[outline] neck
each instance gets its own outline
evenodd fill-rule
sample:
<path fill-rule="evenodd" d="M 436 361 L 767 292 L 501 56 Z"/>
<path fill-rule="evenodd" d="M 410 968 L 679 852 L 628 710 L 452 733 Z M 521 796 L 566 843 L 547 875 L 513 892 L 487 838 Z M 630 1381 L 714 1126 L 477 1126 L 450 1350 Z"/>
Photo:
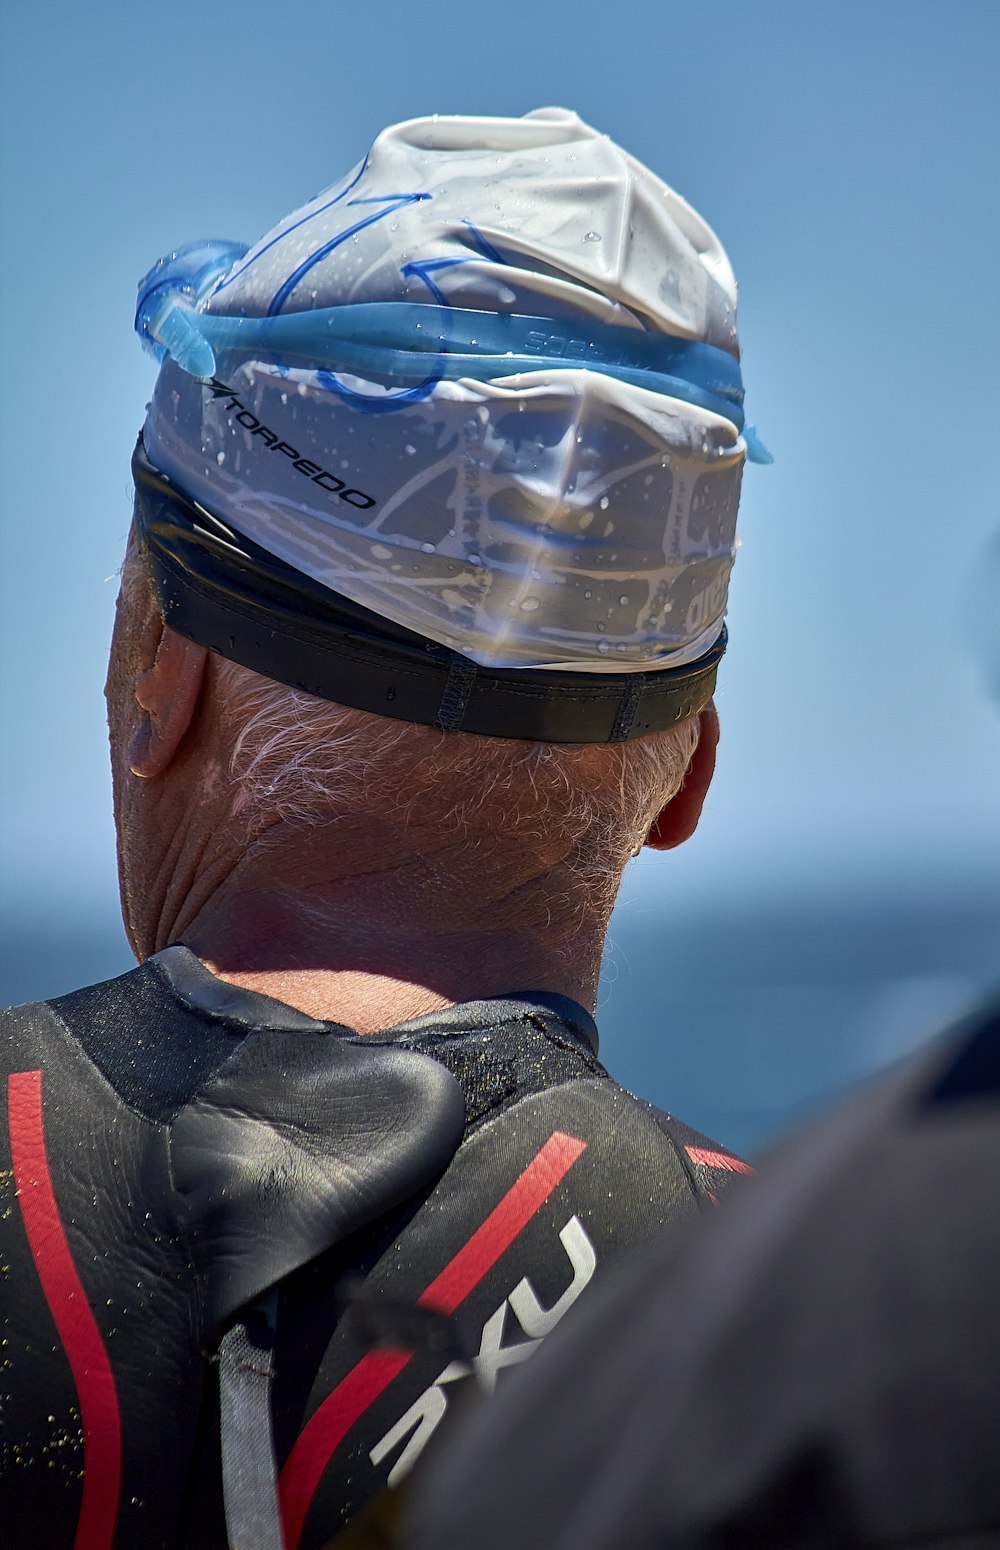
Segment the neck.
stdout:
<path fill-rule="evenodd" d="M 169 897 L 164 896 L 152 943 L 134 931 L 136 944 L 149 950 L 182 940 L 220 977 L 242 987 L 272 996 L 311 1015 L 370 1033 L 461 1001 L 534 990 L 559 992 L 593 1010 L 608 910 L 595 908 L 590 891 L 557 856 L 545 855 L 543 845 L 518 847 L 494 834 L 458 840 L 414 824 L 403 829 L 354 815 L 321 829 L 278 824 L 265 838 L 227 862 L 225 855 L 195 845 L 187 878 L 182 854 L 171 854 Z"/>

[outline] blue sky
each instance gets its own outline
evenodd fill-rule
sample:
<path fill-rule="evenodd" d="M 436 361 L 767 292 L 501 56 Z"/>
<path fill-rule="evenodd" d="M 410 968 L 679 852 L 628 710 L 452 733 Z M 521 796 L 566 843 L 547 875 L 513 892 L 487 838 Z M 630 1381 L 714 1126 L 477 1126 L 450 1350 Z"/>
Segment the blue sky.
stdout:
<path fill-rule="evenodd" d="M 1000 719 L 990 706 L 974 647 L 1000 584 L 983 583 L 981 557 L 1000 518 L 996 471 L 1000 326 L 997 302 L 1000 8 L 988 0 L 871 0 L 834 6 L 658 0 L 387 3 L 200 4 L 179 0 L 158 12 L 113 1 L 4 6 L 2 324 L 2 586 L 3 846 L 19 903 L 55 896 L 107 908 L 115 878 L 100 684 L 130 503 L 128 460 L 154 373 L 130 331 L 136 280 L 164 250 L 204 235 L 251 240 L 358 161 L 382 124 L 428 112 L 518 114 L 544 104 L 568 105 L 638 155 L 696 205 L 724 239 L 741 284 L 741 330 L 751 415 L 777 458 L 772 469 L 748 469 L 730 617 L 732 643 L 718 699 L 724 728 L 719 774 L 700 839 L 684 854 L 640 862 L 630 894 L 639 901 L 665 884 L 688 896 L 864 884 L 930 888 L 942 873 L 988 873 L 1000 863 Z"/>

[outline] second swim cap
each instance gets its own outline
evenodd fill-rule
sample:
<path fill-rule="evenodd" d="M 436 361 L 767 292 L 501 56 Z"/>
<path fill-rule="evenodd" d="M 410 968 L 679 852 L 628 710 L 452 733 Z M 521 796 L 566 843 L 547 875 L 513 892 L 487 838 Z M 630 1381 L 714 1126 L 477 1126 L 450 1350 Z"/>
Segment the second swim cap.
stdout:
<path fill-rule="evenodd" d="M 486 669 L 607 677 L 673 671 L 712 653 L 722 633 L 743 462 L 746 456 L 733 272 L 716 237 L 691 207 L 633 158 L 568 112 L 548 108 L 519 119 L 427 118 L 387 128 L 352 174 L 282 222 L 250 250 L 203 243 L 160 262 L 141 284 L 137 327 L 163 358 L 143 438 L 147 461 L 172 486 L 291 571 L 371 614 Z"/>

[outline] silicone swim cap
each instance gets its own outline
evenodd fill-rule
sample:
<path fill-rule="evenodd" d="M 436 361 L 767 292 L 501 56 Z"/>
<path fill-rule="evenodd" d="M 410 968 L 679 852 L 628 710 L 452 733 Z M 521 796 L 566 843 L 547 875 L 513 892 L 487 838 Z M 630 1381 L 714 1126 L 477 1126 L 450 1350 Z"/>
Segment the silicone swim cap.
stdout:
<path fill-rule="evenodd" d="M 378 619 L 396 627 L 392 639 L 428 642 L 489 673 L 557 689 L 556 676 L 580 675 L 596 689 L 615 674 L 654 678 L 718 653 L 733 554 L 741 472 L 746 453 L 732 270 L 714 234 L 681 198 L 610 141 L 564 110 L 545 109 L 518 120 L 431 117 L 384 130 L 361 165 L 250 248 L 201 243 L 161 261 L 141 283 L 136 327 L 164 358 L 143 435 L 145 457 L 162 484 L 210 514 L 239 548 L 269 557 L 377 633 Z M 405 708 L 366 702 L 373 710 L 410 717 Z M 543 735 L 482 726 L 501 735 Z"/>

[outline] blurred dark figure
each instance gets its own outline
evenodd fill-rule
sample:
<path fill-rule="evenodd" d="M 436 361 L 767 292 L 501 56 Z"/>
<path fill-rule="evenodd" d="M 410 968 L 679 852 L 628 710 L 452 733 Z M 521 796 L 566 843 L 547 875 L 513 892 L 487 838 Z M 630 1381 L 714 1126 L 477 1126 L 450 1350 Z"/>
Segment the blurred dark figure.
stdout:
<path fill-rule="evenodd" d="M 929 1052 L 897 1070 L 777 1152 L 742 1193 L 738 1210 L 722 1209 L 679 1238 L 664 1239 L 596 1293 L 590 1303 L 435 1462 L 414 1510 L 407 1550 L 508 1550 L 512 1546 L 565 1550 L 780 1550 L 784 1547 L 986 1550 L 1000 1540 L 1000 999 Z"/>

